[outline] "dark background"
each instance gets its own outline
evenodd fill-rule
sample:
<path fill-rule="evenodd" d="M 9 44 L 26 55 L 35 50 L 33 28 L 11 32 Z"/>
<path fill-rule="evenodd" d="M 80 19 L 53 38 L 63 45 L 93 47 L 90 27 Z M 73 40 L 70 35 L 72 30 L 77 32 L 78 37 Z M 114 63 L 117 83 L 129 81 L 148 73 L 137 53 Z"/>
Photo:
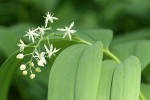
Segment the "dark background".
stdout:
<path fill-rule="evenodd" d="M 54 13 L 59 19 L 59 20 L 55 25 L 59 26 L 60 25 L 68 25 L 71 21 L 75 21 L 76 27 L 80 29 L 103 28 L 108 28 L 113 30 L 115 35 L 116 34 L 123 34 L 121 33 L 137 30 L 144 28 L 149 28 L 150 24 L 150 1 L 148 0 L 1 0 L 0 3 L 0 24 L 1 26 L 10 27 L 16 24 L 21 23 L 31 23 L 40 26 L 44 21 L 43 17 L 47 11 Z"/>

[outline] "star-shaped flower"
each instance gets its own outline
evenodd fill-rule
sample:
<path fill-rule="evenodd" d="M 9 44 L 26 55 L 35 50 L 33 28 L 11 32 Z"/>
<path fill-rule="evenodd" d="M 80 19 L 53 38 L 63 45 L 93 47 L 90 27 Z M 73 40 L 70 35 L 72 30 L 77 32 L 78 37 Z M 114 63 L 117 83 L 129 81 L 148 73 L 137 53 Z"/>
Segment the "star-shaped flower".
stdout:
<path fill-rule="evenodd" d="M 20 44 L 17 45 L 20 47 L 20 52 L 24 51 L 24 48 L 28 45 L 25 45 L 23 41 L 20 39 Z"/>
<path fill-rule="evenodd" d="M 61 49 L 59 49 L 54 48 L 53 50 L 53 45 L 51 43 L 50 48 L 49 50 L 45 44 L 44 43 L 45 50 L 46 48 L 46 53 L 48 54 L 48 58 L 52 58 L 51 57 L 53 54 L 55 57 L 55 53 L 59 51 Z"/>
<path fill-rule="evenodd" d="M 36 56 L 33 57 L 36 58 L 37 58 L 38 62 L 39 67 L 40 66 L 45 66 L 43 65 L 47 63 L 47 62 L 45 58 L 45 52 L 41 52 L 40 55 L 36 50 L 35 54 L 36 52 Z"/>
<path fill-rule="evenodd" d="M 31 40 L 32 38 L 32 42 L 34 42 L 34 38 L 40 36 L 40 35 L 35 32 L 39 29 L 38 28 L 33 30 L 29 29 L 26 35 L 24 36 L 29 36 L 29 40 Z"/>
<path fill-rule="evenodd" d="M 72 30 L 70 29 L 74 26 L 74 22 L 72 22 L 69 27 L 65 27 L 63 30 L 63 28 L 59 29 L 56 30 L 63 31 L 64 33 L 63 38 L 65 38 L 68 34 L 68 36 L 71 42 L 71 34 L 75 33 L 76 31 L 77 30 Z"/>
<path fill-rule="evenodd" d="M 46 28 L 49 20 L 51 23 L 53 23 L 53 20 L 58 20 L 58 18 L 52 16 L 55 15 L 50 13 L 48 11 L 46 14 L 46 17 L 44 17 L 45 19 L 45 26 Z"/>
<path fill-rule="evenodd" d="M 40 34 L 43 35 L 44 35 L 46 30 L 50 30 L 50 26 L 49 28 L 45 28 L 42 26 L 43 27 L 38 27 L 39 31 Z"/>

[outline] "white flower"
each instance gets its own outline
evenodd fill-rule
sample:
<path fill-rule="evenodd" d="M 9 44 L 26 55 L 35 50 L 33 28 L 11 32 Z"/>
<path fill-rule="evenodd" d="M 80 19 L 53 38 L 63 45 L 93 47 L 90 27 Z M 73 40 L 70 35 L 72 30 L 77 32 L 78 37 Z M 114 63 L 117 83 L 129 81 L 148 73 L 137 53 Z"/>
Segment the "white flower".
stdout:
<path fill-rule="evenodd" d="M 20 44 L 17 45 L 20 47 L 20 52 L 24 51 L 24 48 L 28 45 L 25 45 L 23 41 L 20 39 Z"/>
<path fill-rule="evenodd" d="M 24 64 L 23 63 L 20 67 L 20 70 L 25 70 L 26 69 L 26 65 Z"/>
<path fill-rule="evenodd" d="M 65 29 L 61 28 L 62 29 L 57 29 L 57 30 L 65 32 L 64 33 L 63 38 L 64 38 L 68 35 L 71 42 L 71 34 L 75 33 L 76 31 L 77 30 L 72 30 L 70 29 L 74 26 L 74 22 L 72 22 L 69 27 L 65 27 Z"/>
<path fill-rule="evenodd" d="M 35 74 L 31 74 L 30 77 L 32 79 L 36 78 L 35 77 Z"/>
<path fill-rule="evenodd" d="M 29 29 L 26 35 L 24 36 L 29 36 L 29 40 L 33 39 L 32 40 L 32 42 L 34 42 L 34 38 L 40 36 L 40 35 L 35 32 L 39 29 L 38 28 L 34 30 Z"/>
<path fill-rule="evenodd" d="M 19 59 L 23 59 L 24 57 L 25 56 L 21 53 L 17 55 L 16 58 Z"/>
<path fill-rule="evenodd" d="M 45 50 L 46 48 L 46 53 L 47 53 L 49 58 L 51 58 L 52 55 L 56 56 L 55 55 L 55 53 L 59 51 L 61 49 L 56 49 L 55 47 L 53 51 L 53 45 L 51 43 L 50 47 L 50 51 L 44 43 Z"/>
<path fill-rule="evenodd" d="M 39 31 L 40 34 L 43 35 L 44 35 L 46 30 L 50 30 L 50 28 L 38 27 Z"/>
<path fill-rule="evenodd" d="M 55 15 L 50 13 L 48 11 L 46 14 L 46 17 L 44 17 L 45 19 L 45 26 L 46 28 L 49 20 L 51 23 L 53 23 L 53 20 L 58 20 L 58 18 L 52 16 Z"/>
<path fill-rule="evenodd" d="M 43 66 L 44 68 L 44 62 L 42 60 L 38 60 L 38 64 L 39 66 Z"/>
<path fill-rule="evenodd" d="M 27 71 L 25 69 L 22 73 L 23 75 L 27 75 Z"/>
<path fill-rule="evenodd" d="M 40 55 L 38 52 L 34 52 L 36 53 L 36 56 L 33 57 L 38 58 L 38 65 L 40 66 L 44 66 L 45 63 L 46 65 L 47 61 L 45 59 L 45 52 L 41 52 Z"/>

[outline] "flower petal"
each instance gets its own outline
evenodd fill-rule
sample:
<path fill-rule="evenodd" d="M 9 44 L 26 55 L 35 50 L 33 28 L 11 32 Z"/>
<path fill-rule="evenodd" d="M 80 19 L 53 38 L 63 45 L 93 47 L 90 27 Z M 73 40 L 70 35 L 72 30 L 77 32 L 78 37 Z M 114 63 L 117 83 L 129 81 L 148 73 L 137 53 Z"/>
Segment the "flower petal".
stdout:
<path fill-rule="evenodd" d="M 46 45 L 44 44 L 45 49 L 48 54 L 49 51 Z"/>
<path fill-rule="evenodd" d="M 69 32 L 68 35 L 71 42 L 71 34 Z"/>
<path fill-rule="evenodd" d="M 70 30 L 74 25 L 74 22 L 72 22 L 69 27 Z"/>
<path fill-rule="evenodd" d="M 56 29 L 59 31 L 65 31 L 67 30 L 62 28 L 60 29 Z"/>

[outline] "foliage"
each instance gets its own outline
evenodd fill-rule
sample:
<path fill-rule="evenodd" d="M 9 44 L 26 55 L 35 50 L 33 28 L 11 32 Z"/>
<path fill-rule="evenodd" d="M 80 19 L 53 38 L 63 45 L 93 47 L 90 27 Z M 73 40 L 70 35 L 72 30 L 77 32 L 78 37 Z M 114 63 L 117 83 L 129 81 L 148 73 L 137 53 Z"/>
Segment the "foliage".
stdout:
<path fill-rule="evenodd" d="M 149 100 L 150 98 L 150 51 L 150 31 L 149 27 L 150 25 L 150 4 L 149 0 L 125 0 L 127 1 L 115 0 L 111 1 L 107 0 L 88 0 L 86 1 L 76 0 L 16 0 L 16 1 L 8 0 L 2 0 L 0 4 L 0 9 L 2 13 L 0 15 L 0 65 L 0 100 L 47 100 L 74 100 L 74 98 L 78 100 L 137 100 L 139 96 L 141 100 Z M 61 20 L 56 23 L 53 28 L 67 25 L 75 19 L 76 29 L 79 29 L 71 42 L 65 38 L 63 39 L 59 37 L 49 37 L 49 42 L 53 44 L 57 48 L 61 48 L 57 55 L 49 60 L 47 65 L 43 68 L 41 68 L 42 72 L 38 74 L 34 80 L 22 76 L 19 67 L 22 63 L 29 60 L 29 58 L 25 58 L 24 60 L 16 60 L 16 56 L 19 52 L 16 45 L 25 32 L 30 27 L 35 27 L 43 22 L 41 16 L 48 11 L 53 11 Z M 42 44 L 48 43 L 46 39 L 43 39 Z M 27 44 L 30 42 L 26 39 L 22 40 Z M 28 48 L 26 52 L 30 52 L 33 50 Z M 138 92 L 141 87 L 141 93 Z M 57 35 L 62 34 L 56 32 Z M 134 95 L 130 94 L 134 93 Z M 103 29 L 108 28 L 110 29 Z"/>

